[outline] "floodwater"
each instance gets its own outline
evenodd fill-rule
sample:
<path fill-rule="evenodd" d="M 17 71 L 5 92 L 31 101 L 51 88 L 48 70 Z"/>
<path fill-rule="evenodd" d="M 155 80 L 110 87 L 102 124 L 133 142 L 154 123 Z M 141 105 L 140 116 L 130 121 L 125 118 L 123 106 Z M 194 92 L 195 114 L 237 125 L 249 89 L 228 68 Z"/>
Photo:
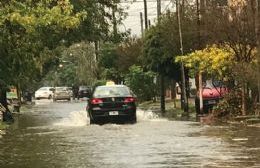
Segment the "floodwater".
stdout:
<path fill-rule="evenodd" d="M 260 128 L 255 127 L 227 126 L 205 126 L 195 122 L 171 121 L 161 118 L 149 111 L 145 111 L 137 110 L 137 124 L 118 124 L 90 125 L 85 110 L 86 102 L 82 101 L 74 102 L 53 102 L 46 100 L 42 100 L 33 105 L 28 107 L 18 115 L 15 122 L 5 134 L 0 136 L 0 167 L 7 168 L 11 167 L 16 168 L 39 168 L 100 168 L 102 167 L 109 168 L 180 168 L 184 167 L 191 168 L 213 168 L 217 167 L 222 168 L 260 168 Z"/>

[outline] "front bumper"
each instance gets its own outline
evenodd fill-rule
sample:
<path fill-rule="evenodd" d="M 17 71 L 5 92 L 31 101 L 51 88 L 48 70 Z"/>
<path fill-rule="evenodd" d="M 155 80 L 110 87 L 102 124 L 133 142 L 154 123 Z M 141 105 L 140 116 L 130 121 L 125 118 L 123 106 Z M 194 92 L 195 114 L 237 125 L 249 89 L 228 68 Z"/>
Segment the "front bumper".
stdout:
<path fill-rule="evenodd" d="M 71 96 L 69 95 L 55 95 L 54 98 L 56 100 L 66 100 L 71 98 Z"/>
<path fill-rule="evenodd" d="M 35 96 L 36 100 L 38 98 L 49 98 L 50 95 L 48 94 L 36 94 Z"/>

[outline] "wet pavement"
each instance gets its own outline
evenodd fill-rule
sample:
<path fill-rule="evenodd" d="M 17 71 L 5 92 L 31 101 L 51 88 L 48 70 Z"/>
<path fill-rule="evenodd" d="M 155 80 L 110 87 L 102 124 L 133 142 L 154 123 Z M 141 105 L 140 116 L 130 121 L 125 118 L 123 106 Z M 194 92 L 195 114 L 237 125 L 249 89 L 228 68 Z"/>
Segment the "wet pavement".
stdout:
<path fill-rule="evenodd" d="M 102 167 L 109 168 L 160 168 L 165 167 L 174 168 L 184 167 L 191 168 L 202 167 L 209 168 L 213 167 L 243 168 L 247 167 L 254 168 L 260 168 L 260 128 L 254 127 L 230 126 L 205 126 L 195 122 L 173 121 L 169 121 L 161 118 L 149 111 L 145 111 L 137 110 L 137 124 L 118 124 L 90 125 L 85 110 L 86 102 L 82 101 L 78 102 L 53 102 L 46 100 L 42 100 L 33 105 L 28 107 L 18 115 L 15 122 L 6 133 L 0 137 L 0 167 L 7 168 L 11 167 L 38 168 L 44 167 L 49 168 L 55 167 L 68 168 L 98 168 Z"/>

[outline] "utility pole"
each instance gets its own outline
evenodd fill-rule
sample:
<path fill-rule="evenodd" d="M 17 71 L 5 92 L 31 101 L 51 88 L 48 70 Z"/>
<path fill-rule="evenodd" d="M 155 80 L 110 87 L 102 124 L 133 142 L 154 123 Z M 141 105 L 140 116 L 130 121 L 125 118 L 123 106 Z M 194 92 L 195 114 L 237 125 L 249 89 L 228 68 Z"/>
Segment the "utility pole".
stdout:
<path fill-rule="evenodd" d="M 255 33 L 256 37 L 257 51 L 258 68 L 258 74 L 257 72 L 258 78 L 258 103 L 260 103 L 260 39 L 259 41 L 260 35 L 260 20 L 259 22 L 260 18 L 259 19 L 260 15 L 260 5 L 259 0 L 255 0 L 255 8 L 256 6 L 255 13 Z"/>
<path fill-rule="evenodd" d="M 198 104 L 195 104 L 195 106 L 199 106 L 199 108 L 195 108 L 200 110 L 195 112 L 198 113 L 203 114 L 203 95 L 202 97 L 203 89 L 203 84 L 202 73 L 200 72 L 199 71 L 197 75 L 196 73 L 195 80 L 196 84 L 196 88 L 198 92 L 199 102 Z M 201 8 L 200 4 L 200 0 L 196 0 L 196 4 L 197 20 L 197 32 L 198 44 L 197 49 L 201 49 L 202 46 L 201 41 L 201 19 L 200 6 Z"/>
<path fill-rule="evenodd" d="M 161 14 L 161 0 L 157 0 L 157 14 L 158 22 L 159 22 Z"/>
<path fill-rule="evenodd" d="M 143 21 L 143 14 L 144 13 L 140 12 L 140 18 L 141 26 L 141 30 L 142 38 L 144 38 L 144 34 Z"/>
<path fill-rule="evenodd" d="M 148 28 L 148 22 L 147 9 L 147 0 L 144 0 L 144 11 L 145 25 L 145 30 L 149 29 Z"/>
<path fill-rule="evenodd" d="M 164 75 L 161 71 L 161 73 L 159 73 L 160 81 L 160 99 L 161 111 L 163 115 L 165 112 L 165 80 Z M 157 15 L 158 25 L 160 24 L 161 8 L 161 0 L 157 0 Z M 160 38 L 160 33 L 159 36 Z M 160 26 L 159 27 L 160 29 Z"/>
<path fill-rule="evenodd" d="M 197 29 L 198 35 L 197 33 L 198 38 L 197 36 L 198 40 L 198 49 L 202 48 L 201 47 L 201 42 L 200 35 L 201 37 L 200 28 L 200 13 L 199 0 L 196 0 L 196 6 L 197 20 Z"/>
<path fill-rule="evenodd" d="M 180 101 L 183 101 L 184 108 L 184 112 L 187 113 L 188 113 L 188 103 L 186 89 L 186 88 L 185 71 L 183 61 L 181 64 L 182 83 L 182 95 L 183 99 Z M 180 41 L 180 46 L 181 54 L 184 55 L 183 46 L 182 30 L 181 23 L 180 6 L 180 0 L 178 0 L 176 1 L 177 5 L 177 8 L 178 22 L 179 35 Z"/>

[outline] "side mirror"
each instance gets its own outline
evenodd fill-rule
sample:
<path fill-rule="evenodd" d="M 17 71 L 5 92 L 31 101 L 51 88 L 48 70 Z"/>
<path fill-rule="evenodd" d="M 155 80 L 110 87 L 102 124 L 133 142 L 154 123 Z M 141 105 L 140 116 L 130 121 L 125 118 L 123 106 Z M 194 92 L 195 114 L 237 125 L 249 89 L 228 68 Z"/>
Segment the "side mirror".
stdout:
<path fill-rule="evenodd" d="M 55 88 L 50 88 L 50 91 L 54 92 L 55 90 Z"/>

